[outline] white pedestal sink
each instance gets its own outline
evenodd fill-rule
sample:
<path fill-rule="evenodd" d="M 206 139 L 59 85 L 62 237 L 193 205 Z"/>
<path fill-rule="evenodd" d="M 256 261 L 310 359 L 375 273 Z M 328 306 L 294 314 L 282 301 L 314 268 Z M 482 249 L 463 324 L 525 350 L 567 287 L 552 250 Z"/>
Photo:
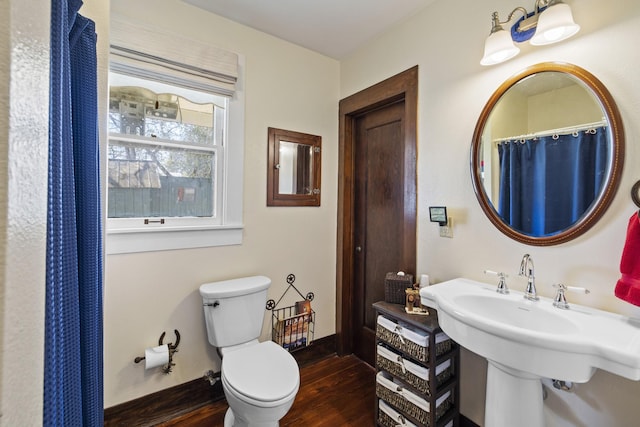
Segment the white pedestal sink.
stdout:
<path fill-rule="evenodd" d="M 421 303 L 438 310 L 439 323 L 443 331 L 462 346 L 488 360 L 485 427 L 544 427 L 541 378 L 549 378 L 580 383 L 589 381 L 596 369 L 602 369 L 632 380 L 640 380 L 640 320 L 574 304 L 567 311 L 553 307 L 551 299 L 541 297 L 539 301 L 530 301 L 523 298 L 523 293 L 512 290 L 506 295 L 495 292 L 496 286 L 465 279 L 456 279 L 420 289 Z"/>

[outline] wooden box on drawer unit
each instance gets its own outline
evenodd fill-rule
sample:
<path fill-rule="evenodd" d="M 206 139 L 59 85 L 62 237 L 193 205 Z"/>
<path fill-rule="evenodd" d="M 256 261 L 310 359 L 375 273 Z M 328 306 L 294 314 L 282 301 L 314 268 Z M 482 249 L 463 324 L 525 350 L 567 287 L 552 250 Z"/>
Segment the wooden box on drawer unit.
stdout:
<path fill-rule="evenodd" d="M 377 313 L 376 338 L 376 421 L 378 426 L 389 427 L 400 425 L 427 427 L 459 427 L 459 347 L 439 327 L 436 310 L 430 309 L 430 315 L 407 314 L 403 305 L 386 302 L 377 302 L 372 305 Z"/>

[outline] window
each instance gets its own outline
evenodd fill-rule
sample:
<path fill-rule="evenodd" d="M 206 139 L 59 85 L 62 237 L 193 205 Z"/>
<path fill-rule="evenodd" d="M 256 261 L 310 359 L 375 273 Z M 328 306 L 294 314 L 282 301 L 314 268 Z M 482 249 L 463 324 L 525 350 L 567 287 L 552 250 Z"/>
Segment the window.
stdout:
<path fill-rule="evenodd" d="M 110 72 L 109 114 L 108 183 L 108 218 L 133 218 L 119 223 L 135 225 L 141 218 L 148 223 L 157 223 L 169 218 L 207 218 L 209 224 L 219 224 L 220 201 L 218 185 L 222 180 L 223 164 L 218 168 L 218 159 L 224 159 L 224 148 L 223 139 L 226 121 L 227 98 L 185 89 Z"/>
<path fill-rule="evenodd" d="M 234 85 L 236 77 L 219 73 L 219 64 L 211 60 L 221 55 L 217 49 L 169 36 L 163 40 L 163 34 L 153 34 L 147 29 L 141 36 L 124 38 L 115 44 L 112 38 L 109 78 L 109 95 L 107 169 L 107 253 L 115 253 L 239 244 L 242 238 L 242 208 L 243 96 Z M 210 50 L 204 61 L 181 53 L 176 60 L 176 49 L 187 50 L 184 46 L 191 46 L 196 51 Z M 129 26 L 126 34 L 136 33 L 136 27 Z M 123 47 L 131 39 L 136 41 L 136 45 Z M 117 25 L 112 29 L 117 35 L 122 28 Z"/>

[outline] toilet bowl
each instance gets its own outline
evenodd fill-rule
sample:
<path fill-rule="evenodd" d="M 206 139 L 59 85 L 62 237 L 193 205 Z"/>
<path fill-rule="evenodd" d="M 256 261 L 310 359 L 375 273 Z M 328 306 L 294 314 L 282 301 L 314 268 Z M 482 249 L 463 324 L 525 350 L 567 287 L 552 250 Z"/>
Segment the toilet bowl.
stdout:
<path fill-rule="evenodd" d="M 300 378 L 298 364 L 289 352 L 272 341 L 259 342 L 258 338 L 262 328 L 267 291 L 271 281 L 263 276 L 251 277 L 204 284 L 199 288 L 202 296 L 209 342 L 217 347 L 222 360 L 221 369 L 221 378 L 223 389 L 229 408 L 225 416 L 224 427 L 277 427 L 280 420 L 292 406 L 299 387 Z"/>
<path fill-rule="evenodd" d="M 271 427 L 278 426 L 278 422 L 288 411 L 293 403 L 299 387 L 299 371 L 296 361 L 287 351 L 270 341 L 244 347 L 225 354 L 222 360 L 221 376 L 224 393 L 230 407 L 225 418 L 225 427 L 242 427 L 249 426 Z"/>

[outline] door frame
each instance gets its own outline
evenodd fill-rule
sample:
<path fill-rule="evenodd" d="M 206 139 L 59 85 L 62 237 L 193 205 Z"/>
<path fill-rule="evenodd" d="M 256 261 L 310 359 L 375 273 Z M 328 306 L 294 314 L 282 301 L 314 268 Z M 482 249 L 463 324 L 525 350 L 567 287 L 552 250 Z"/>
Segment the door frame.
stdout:
<path fill-rule="evenodd" d="M 404 242 L 408 250 L 404 251 L 409 258 L 404 264 L 416 267 L 416 221 L 417 209 L 416 199 L 417 121 L 418 70 L 418 65 L 341 100 L 339 104 L 339 143 L 337 227 L 336 284 L 336 350 L 339 355 L 352 354 L 353 326 L 351 311 L 353 304 L 353 272 L 355 250 L 353 238 L 354 227 L 355 167 L 355 122 L 358 116 L 404 99 L 405 106 L 404 135 L 406 150 L 404 154 L 405 162 L 405 172 L 404 181 L 405 201 Z"/>

